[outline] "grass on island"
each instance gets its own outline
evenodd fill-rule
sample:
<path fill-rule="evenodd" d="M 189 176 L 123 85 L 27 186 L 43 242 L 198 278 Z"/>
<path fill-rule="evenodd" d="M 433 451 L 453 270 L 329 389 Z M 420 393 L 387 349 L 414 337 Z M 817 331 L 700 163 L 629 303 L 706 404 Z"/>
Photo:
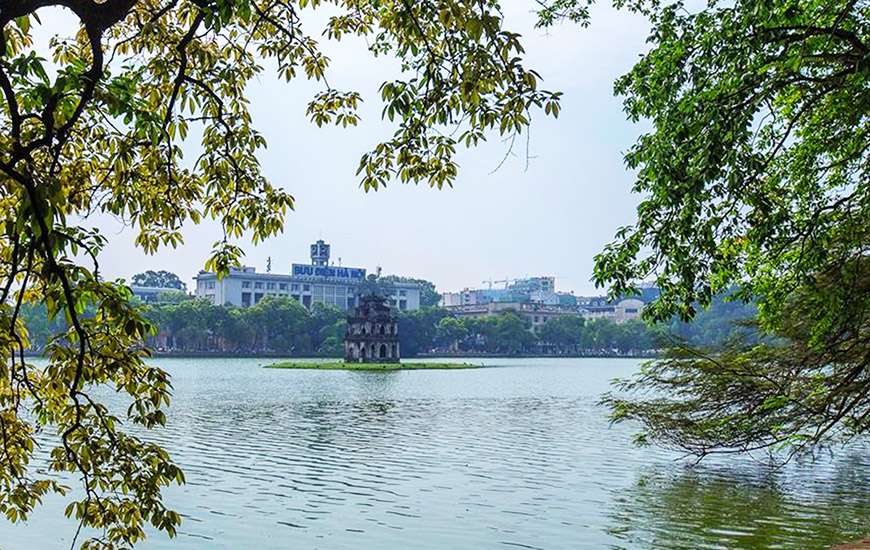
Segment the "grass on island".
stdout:
<path fill-rule="evenodd" d="M 374 371 L 411 370 L 434 369 L 466 369 L 483 367 L 481 365 L 477 365 L 466 363 L 414 363 L 410 362 L 390 363 L 347 363 L 342 361 L 322 362 L 297 362 L 289 361 L 265 365 L 264 368 L 285 369 L 306 369 L 329 370 L 351 370 Z"/>

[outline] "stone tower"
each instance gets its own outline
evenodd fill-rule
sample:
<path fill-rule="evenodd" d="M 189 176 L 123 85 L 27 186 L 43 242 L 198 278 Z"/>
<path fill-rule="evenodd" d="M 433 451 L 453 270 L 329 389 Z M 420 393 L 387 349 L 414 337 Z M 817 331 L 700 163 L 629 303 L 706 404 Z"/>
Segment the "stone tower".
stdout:
<path fill-rule="evenodd" d="M 398 337 L 398 328 L 397 315 L 386 303 L 384 298 L 374 295 L 368 295 L 360 298 L 360 303 L 347 318 L 347 327 L 344 344 L 346 362 L 361 363 L 388 363 L 399 362 L 400 357 Z"/>

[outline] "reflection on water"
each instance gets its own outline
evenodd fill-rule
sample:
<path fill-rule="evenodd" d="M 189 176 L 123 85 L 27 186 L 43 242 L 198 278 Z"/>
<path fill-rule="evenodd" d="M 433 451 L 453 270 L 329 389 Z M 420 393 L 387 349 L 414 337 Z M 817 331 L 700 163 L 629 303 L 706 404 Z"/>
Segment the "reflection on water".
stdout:
<path fill-rule="evenodd" d="M 654 467 L 640 476 L 625 498 L 615 499 L 610 533 L 623 542 L 613 547 L 674 548 L 826 548 L 844 541 L 844 533 L 865 533 L 869 526 L 870 502 L 868 495 L 870 464 L 867 457 L 855 452 L 834 463 L 797 466 L 784 474 L 756 468 L 737 469 L 732 466 L 685 468 Z"/>
<path fill-rule="evenodd" d="M 866 455 L 854 449 L 841 459 L 810 466 L 797 465 L 775 474 L 746 462 L 723 462 L 689 470 L 661 450 L 632 448 L 629 426 L 611 427 L 595 402 L 610 378 L 627 375 L 638 366 L 631 361 L 587 360 L 498 360 L 511 368 L 380 373 L 263 370 L 254 360 L 165 361 L 164 366 L 173 373 L 175 396 L 168 427 L 155 437 L 170 449 L 187 474 L 188 485 L 168 491 L 168 502 L 185 516 L 178 540 L 154 536 L 145 548 L 310 548 L 347 549 L 534 548 L 818 548 L 860 535 L 870 522 L 867 483 L 870 470 Z M 52 548 L 67 545 L 74 529 L 61 518 L 60 502 L 50 502 L 24 527 L 0 523 L 0 547 L 7 549 Z"/>

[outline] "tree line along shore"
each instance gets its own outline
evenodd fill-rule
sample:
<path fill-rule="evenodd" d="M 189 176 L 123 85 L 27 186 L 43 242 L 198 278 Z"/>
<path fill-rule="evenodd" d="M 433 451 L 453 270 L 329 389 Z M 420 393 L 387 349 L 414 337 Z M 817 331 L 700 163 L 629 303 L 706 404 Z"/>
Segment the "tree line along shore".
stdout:
<path fill-rule="evenodd" d="M 606 319 L 585 319 L 579 316 L 565 316 L 553 319 L 533 331 L 522 316 L 510 310 L 486 317 L 460 317 L 443 308 L 428 306 L 416 311 L 399 312 L 399 340 L 403 357 L 434 356 L 548 356 L 649 357 L 675 340 L 696 346 L 709 347 L 726 340 L 729 335 L 747 334 L 752 331 L 739 322 L 754 315 L 753 306 L 718 298 L 711 307 L 690 323 L 676 321 L 652 325 L 636 320 L 618 324 Z M 268 297 L 252 307 L 216 306 L 203 300 L 180 296 L 176 302 L 156 305 L 142 304 L 145 316 L 155 324 L 156 332 L 147 342 L 157 355 L 180 356 L 336 357 L 343 357 L 343 340 L 346 326 L 345 313 L 334 306 L 316 304 L 310 311 L 291 298 Z M 64 331 L 62 318 L 49 319 L 41 304 L 28 305 L 21 310 L 32 344 L 31 352 L 40 353 L 52 335 Z"/>

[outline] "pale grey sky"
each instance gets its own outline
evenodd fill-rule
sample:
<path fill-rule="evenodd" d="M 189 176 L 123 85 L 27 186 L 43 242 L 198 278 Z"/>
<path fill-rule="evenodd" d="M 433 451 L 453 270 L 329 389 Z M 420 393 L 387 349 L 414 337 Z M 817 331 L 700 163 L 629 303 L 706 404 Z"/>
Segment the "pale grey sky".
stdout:
<path fill-rule="evenodd" d="M 332 244 L 333 259 L 341 258 L 343 264 L 433 280 L 441 292 L 480 285 L 482 280 L 547 274 L 557 277 L 557 289 L 586 294 L 595 292 L 590 279 L 594 255 L 611 239 L 617 227 L 633 222 L 638 197 L 631 195 L 632 175 L 623 167 L 622 154 L 634 141 L 641 129 L 627 122 L 611 87 L 615 78 L 628 70 L 644 49 L 649 26 L 643 19 L 601 4 L 592 10 L 592 26 L 586 29 L 567 24 L 545 31 L 533 28 L 532 0 L 506 0 L 507 27 L 523 33 L 528 65 L 542 74 L 545 88 L 564 91 L 561 116 L 556 120 L 539 115 L 532 122 L 530 148 L 532 159 L 526 170 L 524 142 L 515 156 L 494 172 L 507 149 L 496 134 L 484 146 L 460 153 L 460 173 L 453 189 L 436 190 L 398 183 L 375 193 L 363 193 L 354 174 L 360 156 L 392 131 L 379 117 L 378 85 L 395 73 L 395 62 L 371 58 L 361 41 L 323 45 L 332 59 L 329 77 L 333 87 L 360 90 L 365 100 L 362 123 L 354 129 L 317 128 L 304 117 L 307 102 L 317 87 L 302 80 L 284 84 L 267 72 L 249 88 L 255 124 L 270 144 L 260 158 L 266 176 L 295 195 L 297 209 L 288 216 L 284 233 L 255 247 L 245 242 L 246 263 L 264 271 L 267 257 L 272 257 L 273 272 L 287 272 L 291 263 L 308 261 L 308 244 L 321 237 Z M 168 269 L 189 282 L 203 264 L 210 246 L 221 234 L 212 223 L 186 229 L 184 246 L 149 257 L 133 246 L 133 233 L 111 219 L 98 221 L 110 242 L 101 259 L 105 276 L 126 277 L 145 269 Z"/>

